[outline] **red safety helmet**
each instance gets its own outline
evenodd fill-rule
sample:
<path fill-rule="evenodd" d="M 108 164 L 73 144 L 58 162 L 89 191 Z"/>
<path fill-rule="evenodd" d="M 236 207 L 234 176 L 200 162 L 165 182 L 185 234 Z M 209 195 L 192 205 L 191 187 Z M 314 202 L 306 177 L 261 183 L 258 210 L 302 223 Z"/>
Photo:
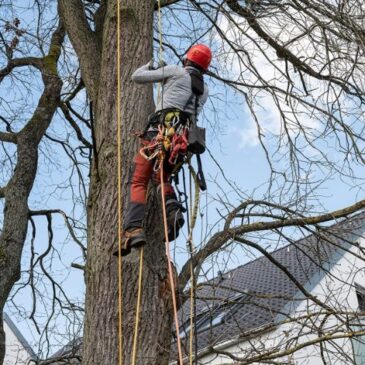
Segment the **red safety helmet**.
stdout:
<path fill-rule="evenodd" d="M 186 57 L 186 59 L 196 64 L 206 71 L 208 68 L 212 59 L 212 53 L 210 49 L 210 48 L 205 45 L 202 44 L 198 44 L 193 46 L 188 50 Z"/>

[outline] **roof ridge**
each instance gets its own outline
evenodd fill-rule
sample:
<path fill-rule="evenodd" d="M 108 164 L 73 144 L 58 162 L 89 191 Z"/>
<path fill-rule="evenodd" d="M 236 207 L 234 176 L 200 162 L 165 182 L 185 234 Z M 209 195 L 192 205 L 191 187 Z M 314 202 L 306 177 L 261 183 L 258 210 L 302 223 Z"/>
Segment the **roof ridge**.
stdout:
<path fill-rule="evenodd" d="M 26 351 L 30 354 L 31 358 L 32 359 L 36 359 L 38 358 L 30 344 L 28 342 L 12 320 L 10 316 L 4 311 L 3 313 L 3 317 L 4 321 L 12 331 L 16 337 L 22 345 Z"/>
<path fill-rule="evenodd" d="M 360 211 L 362 212 L 357 213 L 352 216 L 342 217 L 338 219 L 342 219 L 341 221 L 337 222 L 330 226 L 326 227 L 326 229 L 330 229 L 335 227 L 338 228 L 343 224 L 352 222 L 355 219 L 359 218 L 359 216 L 363 215 L 365 220 L 365 211 Z M 310 234 L 292 242 L 269 253 L 271 254 L 278 253 L 283 250 L 288 248 L 289 246 L 293 246 L 297 244 L 301 241 L 310 239 L 311 237 L 315 236 L 315 233 Z M 226 275 L 254 263 L 259 260 L 264 258 L 266 256 L 259 256 L 253 260 L 245 263 L 227 271 L 222 275 Z M 215 276 L 215 277 L 205 282 L 205 283 L 209 283 L 209 282 L 214 280 L 219 276 Z"/>

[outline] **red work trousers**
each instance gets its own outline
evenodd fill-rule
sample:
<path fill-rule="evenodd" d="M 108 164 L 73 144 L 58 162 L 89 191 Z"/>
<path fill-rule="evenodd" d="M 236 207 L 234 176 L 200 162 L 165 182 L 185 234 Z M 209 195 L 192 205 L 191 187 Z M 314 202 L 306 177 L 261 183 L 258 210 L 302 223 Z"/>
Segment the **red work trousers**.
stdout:
<path fill-rule="evenodd" d="M 147 190 L 149 182 L 152 180 L 157 186 L 161 184 L 160 171 L 154 172 L 153 167 L 156 160 L 148 161 L 138 152 L 134 159 L 134 170 L 130 184 L 129 199 L 129 205 L 124 225 L 124 229 L 127 230 L 134 227 L 142 227 L 142 223 L 145 215 L 145 209 L 147 201 Z M 164 190 L 165 197 L 176 197 L 174 190 L 169 181 L 172 169 L 172 166 L 167 163 L 164 166 L 163 176 Z"/>

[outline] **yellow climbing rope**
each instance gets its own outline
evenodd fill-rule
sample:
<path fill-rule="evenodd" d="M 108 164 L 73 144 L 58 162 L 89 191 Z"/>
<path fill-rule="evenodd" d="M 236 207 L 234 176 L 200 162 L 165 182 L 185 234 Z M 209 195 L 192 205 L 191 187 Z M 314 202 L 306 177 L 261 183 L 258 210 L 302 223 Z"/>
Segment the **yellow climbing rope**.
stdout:
<path fill-rule="evenodd" d="M 122 257 L 121 253 L 122 245 L 122 204 L 121 200 L 122 196 L 122 183 L 121 179 L 122 173 L 121 138 L 121 48 L 120 39 L 121 35 L 120 0 L 117 0 L 117 102 L 116 100 L 117 113 L 117 161 L 118 199 L 117 205 L 118 213 L 118 335 L 119 339 L 118 344 L 118 360 L 119 365 L 123 365 L 123 342 L 122 319 Z M 143 256 L 143 248 L 140 249 L 139 267 L 138 290 L 136 313 L 136 318 L 133 343 L 132 361 L 132 365 L 136 365 L 139 322 L 142 288 Z"/>
<path fill-rule="evenodd" d="M 172 297 L 174 316 L 179 360 L 179 365 L 183 365 L 183 360 L 181 343 L 179 325 L 177 305 L 176 298 L 176 293 L 173 274 L 172 270 L 172 266 L 170 254 L 170 245 L 168 237 L 168 232 L 166 211 L 165 202 L 164 188 L 163 171 L 163 164 L 165 155 L 162 149 L 159 154 L 160 164 L 159 168 L 160 170 L 160 174 L 161 192 L 163 213 L 164 229 L 165 238 L 166 244 L 166 253 L 168 264 L 169 277 Z M 159 59 L 160 65 L 163 61 L 162 21 L 161 6 L 161 2 L 162 1 L 158 0 L 158 19 L 159 41 Z M 162 98 L 161 99 L 161 105 L 163 109 L 163 81 L 158 87 L 158 99 Z"/>
<path fill-rule="evenodd" d="M 118 190 L 118 200 L 117 204 L 118 214 L 118 339 L 119 337 L 118 346 L 118 353 L 119 365 L 123 364 L 123 359 L 122 352 L 123 354 L 122 337 L 122 260 L 121 256 L 122 240 L 122 230 L 121 199 L 121 170 L 122 166 L 121 151 L 121 49 L 120 38 L 121 34 L 120 13 L 120 0 L 117 0 L 117 100 L 116 104 L 117 110 L 117 157 L 118 161 L 117 168 Z"/>
<path fill-rule="evenodd" d="M 139 268 L 138 287 L 137 302 L 136 313 L 135 326 L 134 333 L 133 346 L 132 361 L 132 365 L 136 364 L 137 353 L 138 333 L 139 329 L 140 311 L 141 304 L 142 288 L 143 263 L 143 256 L 144 252 L 143 245 L 140 249 L 139 256 Z"/>
<path fill-rule="evenodd" d="M 161 192 L 163 215 L 164 229 L 166 249 L 166 253 L 168 264 L 169 277 L 172 297 L 174 317 L 175 326 L 177 342 L 179 361 L 179 365 L 183 365 L 183 360 L 181 344 L 179 325 L 177 305 L 176 298 L 176 293 L 173 274 L 171 259 L 170 252 L 170 245 L 168 237 L 168 230 L 166 210 L 165 201 L 164 189 L 163 172 L 164 152 L 161 150 L 160 157 L 160 172 Z"/>

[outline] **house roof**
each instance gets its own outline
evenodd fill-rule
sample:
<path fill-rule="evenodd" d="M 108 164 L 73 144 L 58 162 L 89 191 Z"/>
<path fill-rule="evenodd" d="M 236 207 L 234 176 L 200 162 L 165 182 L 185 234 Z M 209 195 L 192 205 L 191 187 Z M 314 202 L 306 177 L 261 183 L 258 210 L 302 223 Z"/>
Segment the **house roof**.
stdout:
<path fill-rule="evenodd" d="M 31 359 L 36 359 L 37 357 L 35 353 L 32 348 L 24 337 L 10 317 L 5 311 L 3 314 L 3 319 L 6 324 L 10 329 L 21 344 L 23 347 L 28 353 Z"/>
<path fill-rule="evenodd" d="M 297 285 L 273 262 L 266 257 L 262 256 L 201 285 L 197 291 L 196 298 L 196 318 L 198 333 L 196 342 L 199 352 L 208 347 L 217 345 L 239 337 L 243 338 L 248 335 L 256 328 L 277 323 L 281 313 L 293 310 L 293 306 L 305 297 L 299 290 Z M 361 234 L 365 229 L 365 212 L 341 221 L 329 227 L 277 250 L 271 253 L 273 259 L 285 267 L 308 292 L 319 282 L 325 273 L 323 268 L 328 269 L 338 261 L 350 246 L 352 242 L 356 242 Z M 179 311 L 180 319 L 183 348 L 188 349 L 189 334 L 187 332 L 190 315 L 190 301 L 188 300 Z"/>
<path fill-rule="evenodd" d="M 40 365 L 44 363 L 48 365 L 69 364 L 80 364 L 81 362 L 79 359 L 81 358 L 82 346 L 82 338 L 78 338 L 71 341 L 64 346 L 58 351 L 52 355 L 52 357 L 48 359 L 43 361 L 39 359 L 29 344 L 10 317 L 5 311 L 3 317 L 4 321 L 16 337 L 23 347 L 29 354 L 29 360 L 28 360 L 30 364 L 36 363 Z"/>
<path fill-rule="evenodd" d="M 72 340 L 68 343 L 46 360 L 39 362 L 39 365 L 45 364 L 50 365 L 59 365 L 64 364 L 75 365 L 81 363 L 82 351 L 82 343 L 83 339 L 80 337 Z"/>
<path fill-rule="evenodd" d="M 204 329 L 198 332 L 197 340 L 197 347 L 199 352 L 211 346 L 215 346 L 236 338 L 243 338 L 256 328 L 276 323 L 282 313 L 294 308 L 287 305 L 298 303 L 305 297 L 294 283 L 288 276 L 266 257 L 259 258 L 220 275 L 213 279 L 199 285 L 196 297 L 197 324 Z M 319 282 L 325 273 L 324 269 L 330 269 L 343 255 L 352 243 L 356 242 L 365 230 L 365 212 L 341 221 L 329 227 L 277 250 L 271 253 L 272 257 L 289 271 L 297 281 L 309 291 Z M 190 316 L 190 303 L 188 299 L 179 311 L 183 346 L 186 356 L 188 352 L 188 343 L 189 333 L 185 330 L 185 338 L 183 328 L 187 329 Z M 82 343 L 82 338 L 70 343 L 52 357 L 56 360 L 58 356 L 66 356 L 75 352 L 79 354 Z M 172 354 L 171 359 L 176 358 L 176 348 Z M 210 325 L 215 321 L 217 325 Z"/>

